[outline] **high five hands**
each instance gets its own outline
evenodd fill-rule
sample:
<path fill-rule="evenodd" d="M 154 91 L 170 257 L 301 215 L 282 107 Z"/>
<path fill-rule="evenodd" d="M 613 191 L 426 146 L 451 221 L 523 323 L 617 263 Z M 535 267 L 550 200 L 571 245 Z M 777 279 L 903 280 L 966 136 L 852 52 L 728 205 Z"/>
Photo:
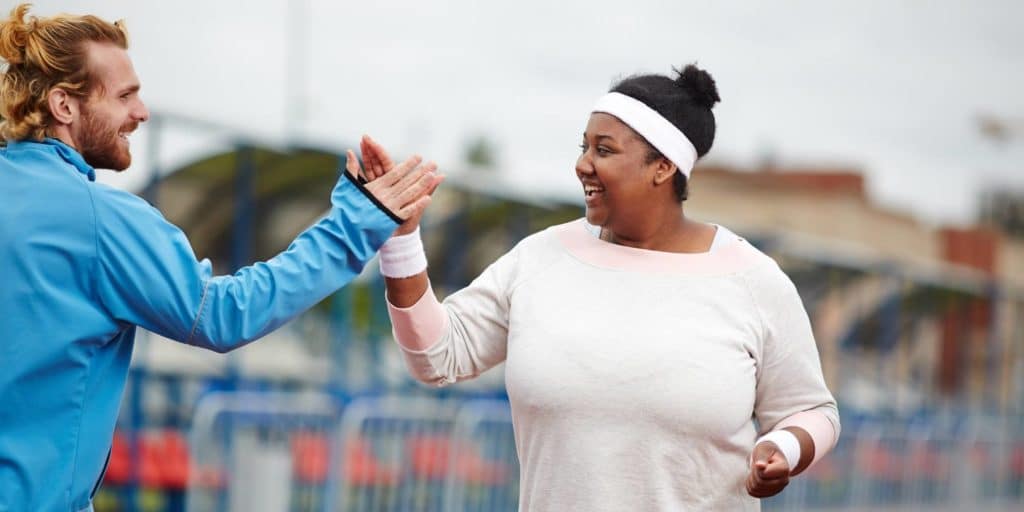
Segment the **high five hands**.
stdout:
<path fill-rule="evenodd" d="M 382 146 L 365 134 L 360 141 L 360 150 L 365 168 L 360 169 L 360 164 L 352 150 L 348 150 L 346 168 L 351 175 L 357 178 L 361 176 L 366 180 L 366 189 L 386 207 L 404 221 L 396 230 L 394 234 L 399 235 L 410 233 L 415 230 L 438 185 L 443 181 L 444 176 L 436 173 L 438 167 L 433 161 L 421 165 L 422 158 L 417 155 L 412 156 L 396 166 L 388 153 Z"/>

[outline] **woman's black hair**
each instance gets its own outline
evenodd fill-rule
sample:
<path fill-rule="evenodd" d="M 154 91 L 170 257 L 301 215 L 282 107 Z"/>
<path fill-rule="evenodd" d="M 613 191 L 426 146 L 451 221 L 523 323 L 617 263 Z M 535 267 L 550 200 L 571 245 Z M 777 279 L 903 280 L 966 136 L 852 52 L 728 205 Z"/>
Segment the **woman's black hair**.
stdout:
<path fill-rule="evenodd" d="M 704 156 L 710 149 L 713 143 L 715 134 L 715 119 L 711 109 L 720 99 L 715 82 L 711 75 L 693 64 L 688 64 L 682 70 L 674 69 L 676 76 L 675 80 L 663 75 L 649 74 L 631 76 L 622 80 L 613 86 L 610 91 L 624 94 L 642 102 L 654 110 L 682 131 L 694 146 L 699 157 Z M 688 194 L 687 177 L 681 173 L 677 173 L 672 184 L 679 200 L 684 201 Z M 650 150 L 646 159 L 647 164 L 664 157 L 660 152 L 648 143 Z"/>

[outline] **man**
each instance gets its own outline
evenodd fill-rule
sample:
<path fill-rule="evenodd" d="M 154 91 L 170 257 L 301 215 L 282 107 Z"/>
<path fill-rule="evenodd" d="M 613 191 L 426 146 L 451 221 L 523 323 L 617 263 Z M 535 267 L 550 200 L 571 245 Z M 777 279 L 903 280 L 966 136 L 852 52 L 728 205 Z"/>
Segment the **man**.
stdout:
<path fill-rule="evenodd" d="M 420 215 L 440 179 L 433 164 L 421 165 L 415 156 L 364 187 L 347 172 L 334 188 L 328 215 L 299 236 L 284 253 L 228 276 L 213 276 L 208 260 L 197 261 L 184 234 L 138 197 L 94 182 L 95 168 L 126 169 L 132 161 L 128 136 L 150 115 L 139 96 L 140 84 L 128 56 L 125 28 L 89 15 L 27 18 L 28 5 L 19 5 L 0 25 L 0 55 L 7 64 L 0 87 L 3 121 L 0 131 L 7 143 L 0 156 L 0 511 L 92 510 L 91 498 L 102 476 L 127 375 L 136 325 L 185 343 L 225 353 L 268 333 L 349 282 L 404 220 Z"/>

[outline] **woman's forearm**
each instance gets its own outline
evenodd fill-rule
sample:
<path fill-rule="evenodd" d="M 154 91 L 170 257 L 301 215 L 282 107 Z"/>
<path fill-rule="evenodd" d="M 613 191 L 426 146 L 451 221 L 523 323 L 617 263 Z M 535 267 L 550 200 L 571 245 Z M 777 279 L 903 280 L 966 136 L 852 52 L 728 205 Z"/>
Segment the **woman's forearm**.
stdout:
<path fill-rule="evenodd" d="M 427 290 L 430 283 L 425 269 L 424 271 L 412 276 L 405 278 L 396 278 L 386 277 L 387 300 L 390 304 L 399 308 L 407 308 L 413 306 L 423 295 Z"/>

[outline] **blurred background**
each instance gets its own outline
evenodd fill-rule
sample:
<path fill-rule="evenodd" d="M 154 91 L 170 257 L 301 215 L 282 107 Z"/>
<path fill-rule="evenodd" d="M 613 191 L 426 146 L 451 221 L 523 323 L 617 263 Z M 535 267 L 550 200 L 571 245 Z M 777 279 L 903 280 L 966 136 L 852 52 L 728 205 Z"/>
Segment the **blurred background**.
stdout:
<path fill-rule="evenodd" d="M 361 133 L 370 133 L 400 158 L 415 153 L 437 161 L 448 177 L 426 217 L 424 231 L 435 289 L 441 297 L 463 286 L 520 238 L 582 215 L 582 194 L 572 169 L 590 106 L 616 79 L 638 72 L 665 73 L 694 61 L 714 75 L 721 94 L 715 147 L 694 172 L 686 214 L 728 226 L 777 259 L 798 286 L 814 327 L 827 381 L 839 401 L 844 432 L 835 452 L 764 505 L 766 510 L 1020 510 L 1024 505 L 1024 91 L 1024 4 L 1017 2 L 696 2 L 640 0 L 629 2 L 317 1 L 36 1 L 35 14 L 88 13 L 128 21 L 131 52 L 152 117 L 132 138 L 133 166 L 124 174 L 100 173 L 100 180 L 142 194 L 188 234 L 197 254 L 225 273 L 275 254 L 327 210 L 329 191 Z M 410 381 L 393 344 L 376 263 L 371 263 L 358 281 L 262 341 L 221 356 L 141 333 L 104 483 L 96 497 L 97 511 L 314 510 L 516 510 L 518 470 L 500 367 L 475 381 L 436 391 Z"/>

